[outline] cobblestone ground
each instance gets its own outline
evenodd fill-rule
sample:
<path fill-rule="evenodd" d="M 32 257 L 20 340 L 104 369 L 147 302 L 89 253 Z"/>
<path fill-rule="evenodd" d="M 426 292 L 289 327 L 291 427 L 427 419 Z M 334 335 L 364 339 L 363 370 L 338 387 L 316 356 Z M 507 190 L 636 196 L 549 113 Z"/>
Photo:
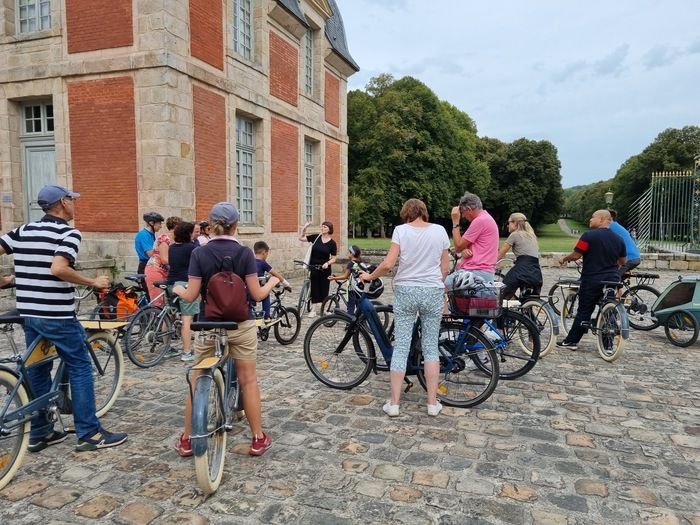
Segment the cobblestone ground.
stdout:
<path fill-rule="evenodd" d="M 172 447 L 183 420 L 184 365 L 174 358 L 151 370 L 139 370 L 128 362 L 122 396 L 103 421 L 106 428 L 129 432 L 129 441 L 123 446 L 95 453 L 74 453 L 75 438 L 28 456 L 12 483 L 0 493 L 1 523 L 198 523 L 480 523 L 569 524 L 602 523 L 700 524 L 700 358 L 698 345 L 683 350 L 667 343 L 662 328 L 649 333 L 634 332 L 622 360 L 611 365 L 598 358 L 593 339 L 587 335 L 577 353 L 556 349 L 521 380 L 500 382 L 494 395 L 479 407 L 468 410 L 446 408 L 437 419 L 426 416 L 424 392 L 417 386 L 403 399 L 401 417 L 389 420 L 380 409 L 388 394 L 388 374 L 373 375 L 361 386 L 351 392 L 330 390 L 315 380 L 307 369 L 302 354 L 303 332 L 310 322 L 305 319 L 300 340 L 286 348 L 269 341 L 259 345 L 259 369 L 266 429 L 274 436 L 274 446 L 262 459 L 245 456 L 251 435 L 240 423 L 230 437 L 224 480 L 218 493 L 205 500 L 196 488 L 192 460 L 179 458 Z M 667 273 L 657 285 L 662 290 L 677 274 Z M 560 272 L 552 270 L 546 272 L 548 285 Z M 382 299 L 391 300 L 391 289 Z"/>

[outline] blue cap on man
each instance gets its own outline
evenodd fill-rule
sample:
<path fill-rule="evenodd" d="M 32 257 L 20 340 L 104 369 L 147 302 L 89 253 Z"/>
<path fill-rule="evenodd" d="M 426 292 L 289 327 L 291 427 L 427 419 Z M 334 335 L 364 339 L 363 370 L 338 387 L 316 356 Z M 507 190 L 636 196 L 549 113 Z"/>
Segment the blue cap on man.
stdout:
<path fill-rule="evenodd" d="M 69 190 L 64 187 L 57 185 L 46 185 L 39 192 L 37 199 L 39 206 L 45 211 L 53 207 L 57 202 L 66 197 L 75 198 L 80 197 L 80 194 Z"/>

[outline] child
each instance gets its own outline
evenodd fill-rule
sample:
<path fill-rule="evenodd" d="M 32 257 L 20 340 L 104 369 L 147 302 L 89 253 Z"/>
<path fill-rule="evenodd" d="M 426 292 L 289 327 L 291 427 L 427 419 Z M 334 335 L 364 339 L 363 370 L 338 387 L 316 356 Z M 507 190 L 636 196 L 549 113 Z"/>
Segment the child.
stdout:
<path fill-rule="evenodd" d="M 266 261 L 269 255 L 269 246 L 263 241 L 259 241 L 254 244 L 254 251 L 256 260 L 257 274 L 259 278 L 265 277 L 265 273 L 269 273 L 280 280 L 281 284 L 290 291 L 292 290 L 287 280 L 280 274 L 272 269 L 269 263 Z M 270 300 L 269 295 L 262 302 L 264 314 L 264 320 L 269 322 L 270 316 Z"/>
<path fill-rule="evenodd" d="M 348 262 L 345 270 L 343 274 L 339 276 L 332 275 L 327 278 L 330 280 L 344 280 L 348 279 L 353 269 L 360 269 L 359 265 L 361 264 L 361 250 L 355 245 L 353 245 L 348 248 Z M 348 294 L 348 299 L 347 310 L 350 315 L 354 315 L 355 308 L 356 304 L 354 294 L 349 291 Z"/>

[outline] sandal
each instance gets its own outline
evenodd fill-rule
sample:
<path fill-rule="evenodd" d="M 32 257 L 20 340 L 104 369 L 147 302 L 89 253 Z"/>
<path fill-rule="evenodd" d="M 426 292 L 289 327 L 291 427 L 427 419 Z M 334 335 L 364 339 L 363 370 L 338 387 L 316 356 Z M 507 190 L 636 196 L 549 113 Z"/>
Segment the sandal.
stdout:
<path fill-rule="evenodd" d="M 178 438 L 175 445 L 175 449 L 179 456 L 184 457 L 189 457 L 193 455 L 192 447 L 190 438 L 185 437 L 183 432 Z"/>

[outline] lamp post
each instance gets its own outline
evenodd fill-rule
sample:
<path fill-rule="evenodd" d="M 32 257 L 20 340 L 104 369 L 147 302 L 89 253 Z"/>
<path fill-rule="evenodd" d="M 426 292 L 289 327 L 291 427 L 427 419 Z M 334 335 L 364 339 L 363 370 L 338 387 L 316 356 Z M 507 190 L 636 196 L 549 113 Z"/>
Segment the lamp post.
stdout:
<path fill-rule="evenodd" d="M 605 202 L 608 206 L 609 207 L 611 206 L 613 202 L 614 194 L 611 190 L 608 190 L 604 195 Z"/>

